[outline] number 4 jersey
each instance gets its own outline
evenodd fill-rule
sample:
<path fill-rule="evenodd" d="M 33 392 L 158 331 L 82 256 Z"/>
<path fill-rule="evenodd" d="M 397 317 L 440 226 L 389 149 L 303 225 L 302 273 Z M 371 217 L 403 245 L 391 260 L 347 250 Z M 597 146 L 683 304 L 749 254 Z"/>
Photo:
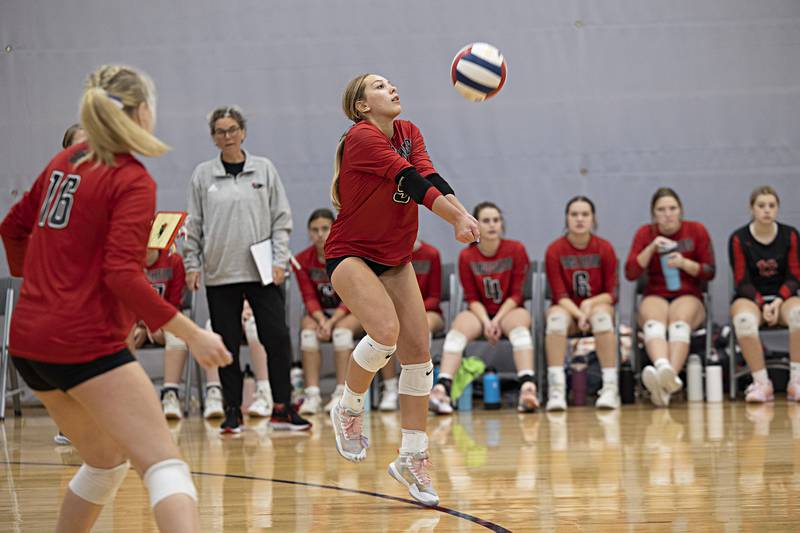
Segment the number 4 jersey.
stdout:
<path fill-rule="evenodd" d="M 490 317 L 494 316 L 507 298 L 512 298 L 519 305 L 523 305 L 523 293 L 525 277 L 528 273 L 529 259 L 523 244 L 516 240 L 503 239 L 494 256 L 484 256 L 477 244 L 473 244 L 462 250 L 459 256 L 459 275 L 464 291 L 465 300 L 469 303 L 476 302 L 482 303 Z"/>
<path fill-rule="evenodd" d="M 117 155 L 115 167 L 87 162 L 76 168 L 74 164 L 87 149 L 83 143 L 59 152 L 19 202 L 13 206 L 0 227 L 12 275 L 24 275 L 19 302 L 14 311 L 11 327 L 10 351 L 13 356 L 53 363 L 83 363 L 125 348 L 124 340 L 136 317 L 143 319 L 151 330 L 157 330 L 176 314 L 176 309 L 156 294 L 145 276 L 144 269 L 146 244 L 155 209 L 156 185 L 142 164 L 130 155 Z"/>
<path fill-rule="evenodd" d="M 568 298 L 578 305 L 585 299 L 605 293 L 610 294 L 615 303 L 617 299 L 617 258 L 611 243 L 593 234 L 587 246 L 582 249 L 575 247 L 566 237 L 562 237 L 551 243 L 547 249 L 545 259 L 546 272 L 552 295 L 552 301 L 557 304 L 561 299 Z"/>

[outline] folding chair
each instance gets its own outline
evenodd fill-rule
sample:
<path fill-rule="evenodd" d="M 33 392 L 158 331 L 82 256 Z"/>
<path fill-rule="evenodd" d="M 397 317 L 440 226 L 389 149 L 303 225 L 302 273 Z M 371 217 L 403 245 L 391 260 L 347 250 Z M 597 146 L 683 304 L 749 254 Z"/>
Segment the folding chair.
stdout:
<path fill-rule="evenodd" d="M 0 420 L 5 420 L 6 398 L 12 397 L 15 416 L 21 416 L 21 396 L 23 392 L 16 370 L 10 362 L 9 346 L 10 326 L 14 307 L 19 295 L 19 291 L 22 283 L 22 279 L 9 277 L 0 279 L 0 306 L 3 310 L 3 320 L 2 343 L 0 347 Z M 11 390 L 7 389 L 7 380 L 10 380 Z"/>

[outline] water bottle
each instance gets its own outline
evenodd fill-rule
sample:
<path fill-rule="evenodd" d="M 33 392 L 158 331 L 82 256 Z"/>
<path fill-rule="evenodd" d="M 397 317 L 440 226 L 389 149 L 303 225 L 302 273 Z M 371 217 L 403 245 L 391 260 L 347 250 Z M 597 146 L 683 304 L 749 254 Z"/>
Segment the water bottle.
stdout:
<path fill-rule="evenodd" d="M 672 253 L 678 251 L 677 243 L 664 248 L 659 248 L 660 261 L 662 270 L 665 279 L 667 291 L 676 291 L 680 289 L 680 276 L 679 269 L 668 265 L 668 256 Z"/>
<path fill-rule="evenodd" d="M 292 387 L 291 400 L 294 405 L 303 397 L 304 391 L 304 375 L 301 363 L 299 362 L 294 362 L 290 371 L 290 380 Z"/>
<path fill-rule="evenodd" d="M 583 356 L 577 356 L 572 359 L 570 366 L 571 374 L 571 379 L 570 386 L 572 394 L 572 405 L 577 406 L 585 406 L 587 402 L 587 388 L 588 374 L 586 358 Z"/>
<path fill-rule="evenodd" d="M 499 409 L 501 406 L 500 384 L 498 376 L 495 369 L 491 367 L 488 367 L 483 376 L 483 401 L 484 409 L 491 410 Z"/>
<path fill-rule="evenodd" d="M 633 370 L 629 361 L 624 363 L 623 363 L 620 369 L 619 380 L 619 390 L 621 402 L 624 404 L 635 404 L 635 382 Z"/>
<path fill-rule="evenodd" d="M 242 395 L 242 401 L 241 408 L 243 412 L 246 412 L 252 400 L 256 387 L 255 376 L 251 369 L 249 364 L 245 365 L 244 373 Z"/>
<path fill-rule="evenodd" d="M 707 402 L 716 403 L 723 401 L 723 395 L 722 390 L 723 386 L 722 377 L 722 366 L 717 364 L 715 365 L 708 365 L 706 368 L 706 396 Z"/>
<path fill-rule="evenodd" d="M 694 402 L 703 401 L 703 381 L 702 374 L 703 370 L 700 356 L 696 354 L 691 354 L 688 360 L 686 372 L 687 376 L 687 401 Z"/>
<path fill-rule="evenodd" d="M 470 382 L 464 389 L 461 395 L 458 399 L 457 404 L 457 408 L 460 412 L 472 410 L 472 385 Z"/>

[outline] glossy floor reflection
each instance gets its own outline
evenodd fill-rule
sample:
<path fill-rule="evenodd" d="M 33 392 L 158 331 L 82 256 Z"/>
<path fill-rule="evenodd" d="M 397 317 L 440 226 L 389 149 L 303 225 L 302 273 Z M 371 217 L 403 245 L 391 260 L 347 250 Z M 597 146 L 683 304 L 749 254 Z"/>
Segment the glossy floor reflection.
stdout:
<path fill-rule="evenodd" d="M 423 509 L 408 502 L 407 493 L 385 473 L 399 446 L 398 415 L 371 412 L 367 426 L 372 446 L 366 462 L 355 466 L 337 456 L 327 416 L 316 416 L 311 434 L 291 435 L 270 432 L 264 423 L 253 422 L 241 436 L 220 438 L 215 428 L 195 416 L 171 427 L 196 477 L 205 531 L 255 531 L 270 528 L 280 531 L 470 531 L 474 530 L 557 531 L 797 531 L 800 518 L 800 407 L 780 400 L 773 405 L 717 404 L 682 404 L 667 410 L 632 405 L 615 412 L 598 412 L 591 408 L 573 408 L 566 413 L 522 415 L 512 411 L 476 411 L 428 420 L 436 485 L 442 499 L 442 509 Z M 55 428 L 42 410 L 28 410 L 22 419 L 9 418 L 0 427 L 1 446 L 0 531 L 52 531 L 60 496 L 81 460 L 72 449 L 51 444 Z M 95 531 L 155 531 L 142 484 L 131 470 L 113 505 L 102 514 Z"/>

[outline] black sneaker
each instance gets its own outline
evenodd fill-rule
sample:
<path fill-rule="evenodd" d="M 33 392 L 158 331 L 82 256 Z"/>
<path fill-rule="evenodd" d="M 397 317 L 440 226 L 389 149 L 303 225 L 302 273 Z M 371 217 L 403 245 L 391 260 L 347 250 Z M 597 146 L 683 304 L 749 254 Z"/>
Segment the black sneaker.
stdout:
<path fill-rule="evenodd" d="M 225 418 L 220 427 L 220 433 L 240 433 L 243 425 L 243 416 L 239 407 L 225 407 Z"/>
<path fill-rule="evenodd" d="M 275 430 L 280 430 L 301 431 L 308 430 L 313 426 L 310 422 L 299 415 L 294 408 L 285 406 L 273 408 L 270 424 L 271 428 Z"/>

